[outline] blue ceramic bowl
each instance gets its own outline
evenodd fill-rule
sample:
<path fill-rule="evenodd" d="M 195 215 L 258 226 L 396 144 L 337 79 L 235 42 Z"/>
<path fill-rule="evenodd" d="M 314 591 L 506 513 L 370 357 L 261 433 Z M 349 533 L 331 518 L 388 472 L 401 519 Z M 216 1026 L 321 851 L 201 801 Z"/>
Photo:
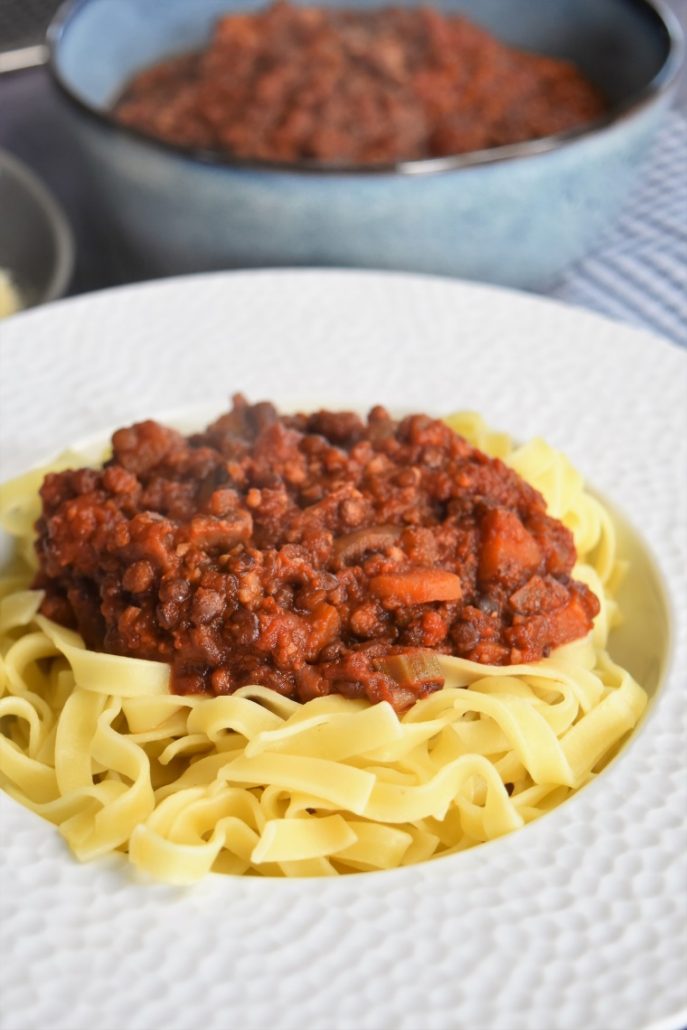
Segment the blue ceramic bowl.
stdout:
<path fill-rule="evenodd" d="M 557 281 L 564 269 L 587 252 L 616 215 L 635 179 L 676 81 L 682 54 L 681 31 L 669 11 L 656 0 L 447 0 L 438 4 L 445 11 L 461 10 L 509 44 L 574 60 L 612 101 L 612 114 L 584 129 L 527 143 L 460 156 L 364 168 L 238 161 L 161 144 L 116 124 L 108 111 L 123 86 L 136 71 L 171 54 L 203 47 L 219 14 L 261 5 L 219 0 L 81 0 L 62 9 L 50 30 L 52 73 L 71 111 L 82 149 L 92 165 L 100 204 L 109 215 L 116 239 L 125 242 L 132 269 L 146 276 L 219 268 L 290 265 L 360 266 L 447 274 L 521 287 L 543 287 Z M 354 0 L 356 6 L 372 5 L 376 0 Z"/>

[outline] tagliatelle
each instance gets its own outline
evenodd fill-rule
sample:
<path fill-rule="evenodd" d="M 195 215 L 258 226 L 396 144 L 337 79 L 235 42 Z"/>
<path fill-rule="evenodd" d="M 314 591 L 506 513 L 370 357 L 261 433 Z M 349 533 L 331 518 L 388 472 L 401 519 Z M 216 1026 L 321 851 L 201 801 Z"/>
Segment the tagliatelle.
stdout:
<path fill-rule="evenodd" d="M 321 876 L 398 867 L 455 852 L 515 830 L 559 804 L 597 774 L 638 721 L 646 704 L 645 692 L 605 651 L 608 635 L 619 615 L 613 596 L 620 571 L 611 518 L 564 456 L 539 439 L 515 449 L 506 435 L 492 432 L 477 415 L 459 414 L 446 421 L 480 449 L 501 458 L 544 495 L 550 512 L 573 531 L 579 559 L 575 572 L 600 597 L 601 609 L 589 638 L 564 646 L 538 664 L 493 667 L 439 655 L 445 686 L 398 717 L 386 702 L 375 705 L 333 694 L 300 704 L 261 686 L 245 686 L 232 695 L 211 698 L 168 693 L 169 668 L 159 663 L 88 651 L 79 636 L 39 615 L 41 593 L 31 590 L 34 524 L 39 512 L 37 489 L 47 469 L 36 470 L 4 486 L 0 495 L 0 525 L 16 538 L 16 560 L 2 581 L 0 608 L 0 783 L 10 795 L 57 826 L 77 858 L 84 860 L 118 849 L 137 867 L 157 879 L 184 885 L 212 872 L 277 876 Z M 60 469 L 75 461 L 73 453 L 58 460 Z"/>

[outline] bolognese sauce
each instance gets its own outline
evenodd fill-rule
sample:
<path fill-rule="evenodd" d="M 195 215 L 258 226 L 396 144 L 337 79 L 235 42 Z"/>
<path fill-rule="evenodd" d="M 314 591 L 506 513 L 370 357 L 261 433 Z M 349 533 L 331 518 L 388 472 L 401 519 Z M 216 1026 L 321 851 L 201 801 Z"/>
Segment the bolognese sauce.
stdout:
<path fill-rule="evenodd" d="M 584 125 L 604 114 L 607 104 L 600 92 L 571 62 L 514 49 L 463 17 L 443 14 L 429 7 L 356 10 L 298 7 L 282 1 L 262 10 L 220 17 L 206 50 L 165 60 L 133 77 L 116 104 L 113 112 L 118 122 L 167 143 L 249 159 L 373 164 L 459 154 L 552 135 Z"/>
<path fill-rule="evenodd" d="M 395 421 L 382 406 L 373 408 L 365 420 L 350 412 L 280 415 L 271 403 L 250 404 L 238 394 L 231 410 L 198 434 L 188 436 L 150 420 L 114 432 L 112 457 L 102 469 L 85 468 L 49 474 L 41 487 L 42 513 L 37 524 L 38 586 L 45 591 L 42 613 L 79 631 L 91 649 L 170 663 L 173 692 L 222 695 L 256 682 L 302 702 L 330 693 L 388 702 L 399 712 L 443 685 L 437 652 L 497 665 L 537 661 L 556 647 L 587 634 L 600 607 L 595 594 L 571 577 L 576 555 L 571 532 L 547 513 L 542 496 L 499 460 L 487 457 L 442 422 L 418 413 Z"/>

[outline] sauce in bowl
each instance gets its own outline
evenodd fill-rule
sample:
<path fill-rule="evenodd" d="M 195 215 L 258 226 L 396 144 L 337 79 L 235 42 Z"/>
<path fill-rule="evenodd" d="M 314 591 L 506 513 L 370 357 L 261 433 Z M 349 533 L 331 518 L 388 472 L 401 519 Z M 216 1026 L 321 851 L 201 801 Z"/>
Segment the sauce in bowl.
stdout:
<path fill-rule="evenodd" d="M 526 52 L 505 45 L 464 17 L 444 15 L 429 7 L 415 9 L 387 8 L 369 11 L 294 7 L 281 1 L 259 12 L 227 15 L 217 22 L 211 42 L 202 52 L 173 57 L 139 73 L 127 86 L 113 110 L 119 122 L 168 143 L 246 158 L 285 162 L 307 160 L 344 163 L 373 164 L 465 153 L 553 135 L 589 123 L 605 113 L 607 105 L 601 93 L 570 62 Z"/>

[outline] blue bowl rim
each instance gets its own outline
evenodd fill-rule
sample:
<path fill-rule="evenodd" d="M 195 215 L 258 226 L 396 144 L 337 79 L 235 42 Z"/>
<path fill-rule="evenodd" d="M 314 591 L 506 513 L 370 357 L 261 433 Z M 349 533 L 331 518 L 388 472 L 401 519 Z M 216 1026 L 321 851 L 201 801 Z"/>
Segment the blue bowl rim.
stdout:
<path fill-rule="evenodd" d="M 110 111 L 104 111 L 88 103 L 75 94 L 60 73 L 57 58 L 59 45 L 70 24 L 84 7 L 98 0 L 64 0 L 47 29 L 48 68 L 59 91 L 65 99 L 83 115 L 118 135 L 163 153 L 203 165 L 233 170 L 333 176 L 422 175 L 456 171 L 546 154 L 599 134 L 633 118 L 671 90 L 676 83 L 685 53 L 685 38 L 677 17 L 663 0 L 625 0 L 643 9 L 655 18 L 667 41 L 666 59 L 652 79 L 637 93 L 600 118 L 572 130 L 532 140 L 462 154 L 375 164 L 331 163 L 309 160 L 291 162 L 235 157 L 229 154 L 165 142 L 118 122 Z"/>

